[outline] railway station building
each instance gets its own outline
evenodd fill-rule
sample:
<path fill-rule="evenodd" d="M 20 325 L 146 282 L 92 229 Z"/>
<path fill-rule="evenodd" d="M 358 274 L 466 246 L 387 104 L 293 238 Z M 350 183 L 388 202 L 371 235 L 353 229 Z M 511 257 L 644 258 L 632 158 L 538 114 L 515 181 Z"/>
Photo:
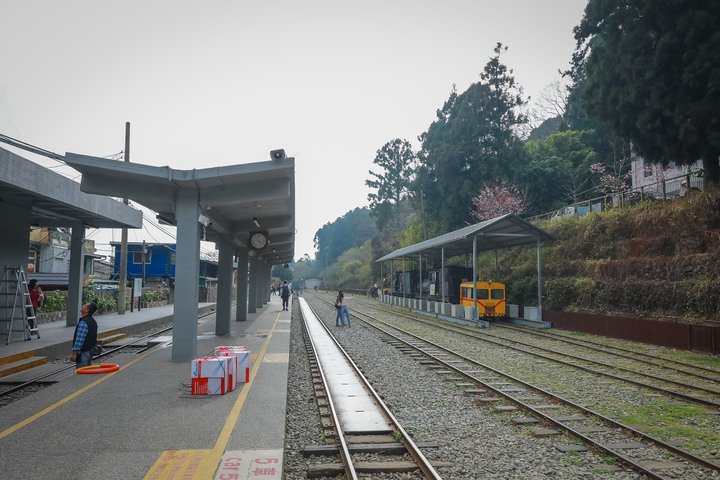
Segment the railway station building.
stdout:
<path fill-rule="evenodd" d="M 272 150 L 269 161 L 200 169 L 178 170 L 70 153 L 64 154 L 63 161 L 83 175 L 80 184 L 0 147 L 0 215 L 5 221 L 0 233 L 0 265 L 12 268 L 27 264 L 30 226 L 62 227 L 71 231 L 71 256 L 68 289 L 67 312 L 79 312 L 67 316 L 68 326 L 77 325 L 82 296 L 82 248 L 86 228 L 142 228 L 142 212 L 114 198 L 127 198 L 156 212 L 158 221 L 178 227 L 175 255 L 175 293 L 172 362 L 190 362 L 197 354 L 197 319 L 199 284 L 199 256 L 201 240 L 214 242 L 218 250 L 216 335 L 226 335 L 230 330 L 234 281 L 233 266 L 238 264 L 236 321 L 247 321 L 247 313 L 252 313 L 270 301 L 270 275 L 273 265 L 291 263 L 294 255 L 295 209 L 294 159 L 286 157 L 283 150 Z"/>

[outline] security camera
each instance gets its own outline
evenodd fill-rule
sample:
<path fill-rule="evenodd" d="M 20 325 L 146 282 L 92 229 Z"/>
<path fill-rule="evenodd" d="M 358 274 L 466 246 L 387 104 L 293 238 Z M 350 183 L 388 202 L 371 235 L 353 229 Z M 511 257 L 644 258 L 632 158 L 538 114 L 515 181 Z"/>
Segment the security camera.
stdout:
<path fill-rule="evenodd" d="M 210 225 L 211 225 L 210 219 L 206 216 L 202 214 L 201 214 L 198 219 L 198 222 L 204 226 L 207 227 Z"/>
<path fill-rule="evenodd" d="M 274 150 L 270 151 L 270 156 L 273 161 L 280 161 L 285 159 L 286 155 L 284 149 L 277 149 L 279 150 Z"/>

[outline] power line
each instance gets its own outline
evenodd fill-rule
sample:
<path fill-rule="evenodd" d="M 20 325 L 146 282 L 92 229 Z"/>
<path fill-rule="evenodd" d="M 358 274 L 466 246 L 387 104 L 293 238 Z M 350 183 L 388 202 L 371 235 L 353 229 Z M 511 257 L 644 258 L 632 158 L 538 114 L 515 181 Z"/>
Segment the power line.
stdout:
<path fill-rule="evenodd" d="M 45 156 L 64 163 L 64 156 L 41 148 L 13 138 L 3 134 L 0 134 L 0 141 L 8 144 L 25 150 L 40 155 Z"/>
<path fill-rule="evenodd" d="M 0 142 L 2 142 L 33 153 L 50 158 L 59 162 L 63 166 L 67 166 L 64 156 L 30 144 L 26 142 L 10 137 L 4 134 L 0 133 Z M 176 241 L 176 235 L 163 229 L 159 224 L 149 219 L 148 223 L 156 227 L 161 232 Z M 108 155 L 102 158 L 117 160 L 124 158 L 125 152 L 123 151 L 117 153 Z M 147 229 L 143 228 L 152 239 L 157 243 L 162 243 L 155 239 Z M 207 253 L 211 253 L 215 251 L 200 248 Z M 72 178 L 74 180 L 82 175 L 80 174 Z M 93 232 L 90 236 L 91 236 L 95 233 Z"/>

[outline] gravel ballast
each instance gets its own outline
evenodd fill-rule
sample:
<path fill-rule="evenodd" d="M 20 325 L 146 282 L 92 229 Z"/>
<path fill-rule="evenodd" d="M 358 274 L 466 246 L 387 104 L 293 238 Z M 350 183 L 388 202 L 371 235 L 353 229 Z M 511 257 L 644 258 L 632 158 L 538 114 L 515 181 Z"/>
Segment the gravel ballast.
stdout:
<path fill-rule="evenodd" d="M 602 470 L 603 459 L 590 453 L 569 454 L 559 452 L 555 447 L 557 439 L 535 437 L 531 432 L 532 427 L 512 425 L 509 415 L 494 412 L 493 407 L 477 405 L 472 396 L 451 382 L 444 381 L 434 372 L 380 339 L 375 330 L 354 319 L 352 328 L 338 328 L 334 326 L 335 309 L 309 295 L 305 298 L 331 329 L 416 443 L 434 443 L 438 447 L 426 449 L 423 453 L 431 460 L 453 463 L 453 467 L 439 469 L 440 476 L 448 480 L 495 479 L 638 479 L 643 477 L 633 472 Z M 292 330 L 288 384 L 288 398 L 284 479 L 306 479 L 309 465 L 330 462 L 338 459 L 303 457 L 302 453 L 305 446 L 325 444 L 302 332 L 299 308 L 295 305 L 292 312 Z M 388 478 L 401 479 L 422 478 L 417 474 L 388 474 L 380 476 L 366 476 L 362 478 Z"/>

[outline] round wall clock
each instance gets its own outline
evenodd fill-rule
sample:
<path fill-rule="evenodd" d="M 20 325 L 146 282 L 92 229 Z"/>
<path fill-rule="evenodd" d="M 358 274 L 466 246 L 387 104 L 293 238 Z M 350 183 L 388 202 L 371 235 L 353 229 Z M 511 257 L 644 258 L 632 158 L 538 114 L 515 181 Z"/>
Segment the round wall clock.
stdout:
<path fill-rule="evenodd" d="M 268 238 L 266 232 L 250 232 L 249 243 L 250 248 L 257 250 L 262 250 L 268 247 Z"/>

